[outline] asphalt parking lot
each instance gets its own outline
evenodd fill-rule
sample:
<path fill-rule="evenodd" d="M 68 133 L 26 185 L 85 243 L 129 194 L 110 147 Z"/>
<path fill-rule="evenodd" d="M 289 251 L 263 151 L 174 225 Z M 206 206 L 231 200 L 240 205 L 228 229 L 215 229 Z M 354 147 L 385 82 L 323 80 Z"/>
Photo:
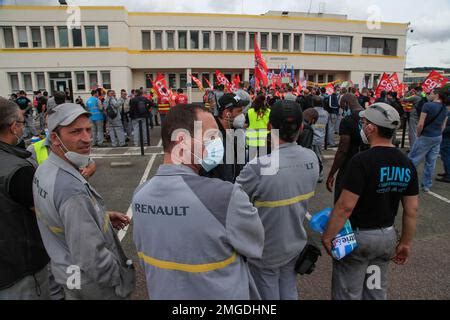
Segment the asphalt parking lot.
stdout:
<path fill-rule="evenodd" d="M 438 182 L 434 182 L 432 189 L 433 194 L 420 193 L 420 205 L 417 223 L 417 232 L 413 246 L 411 259 L 407 265 L 401 266 L 391 264 L 389 277 L 390 281 L 388 299 L 450 299 L 450 200 L 450 185 Z M 162 149 L 160 145 L 159 126 L 152 131 L 151 141 L 152 147 L 146 147 L 146 156 L 140 156 L 137 148 L 121 148 L 115 149 L 107 148 L 95 149 L 93 153 L 98 168 L 96 174 L 92 177 L 90 182 L 103 197 L 109 210 L 114 210 L 127 213 L 134 190 L 140 183 L 152 177 L 163 160 Z M 319 259 L 315 271 L 310 275 L 298 276 L 299 298 L 312 300 L 319 299 L 330 299 L 331 281 L 331 260 L 322 249 L 323 256 Z M 332 205 L 332 194 L 327 191 L 323 182 L 317 186 L 316 195 L 309 201 L 309 211 L 313 213 Z M 121 242 L 126 252 L 134 261 L 138 261 L 132 238 L 133 228 L 131 223 Z M 148 299 L 145 280 L 142 269 L 138 266 L 137 279 L 137 287 L 131 299 Z M 331 167 L 334 150 L 327 150 L 325 154 L 325 175 Z M 129 162 L 130 166 L 111 167 L 111 162 Z M 436 172 L 442 172 L 442 162 L 438 159 Z M 401 211 L 395 224 L 401 230 Z M 319 236 L 312 234 L 314 240 L 319 241 Z M 418 166 L 421 175 L 422 166 Z"/>

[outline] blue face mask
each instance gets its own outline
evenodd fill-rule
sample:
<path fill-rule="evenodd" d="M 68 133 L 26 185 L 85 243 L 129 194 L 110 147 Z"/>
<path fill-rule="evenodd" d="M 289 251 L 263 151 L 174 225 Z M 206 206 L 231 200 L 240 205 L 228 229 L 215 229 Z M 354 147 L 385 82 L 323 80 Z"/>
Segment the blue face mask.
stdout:
<path fill-rule="evenodd" d="M 202 160 L 194 154 L 197 159 L 201 160 L 201 165 L 206 172 L 208 172 L 215 168 L 218 164 L 222 162 L 224 154 L 224 148 L 223 143 L 221 139 L 215 138 L 217 139 L 207 141 L 204 144 L 207 154 Z"/>

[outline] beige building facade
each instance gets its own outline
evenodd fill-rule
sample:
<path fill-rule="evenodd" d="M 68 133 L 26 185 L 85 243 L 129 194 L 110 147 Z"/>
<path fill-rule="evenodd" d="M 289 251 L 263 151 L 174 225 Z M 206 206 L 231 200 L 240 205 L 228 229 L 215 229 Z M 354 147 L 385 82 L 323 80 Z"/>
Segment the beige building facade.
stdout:
<path fill-rule="evenodd" d="M 192 102 L 201 101 L 202 92 L 190 81 L 190 73 L 202 80 L 206 85 L 204 77 L 213 82 L 215 70 L 219 70 L 230 78 L 236 74 L 248 81 L 253 74 L 254 62 L 253 40 L 255 36 L 261 48 L 269 69 L 277 71 L 285 64 L 290 72 L 293 66 L 296 78 L 321 83 L 350 80 L 360 86 L 374 85 L 384 72 L 397 73 L 401 82 L 404 76 L 406 36 L 408 25 L 401 23 L 381 23 L 377 26 L 369 25 L 364 21 L 349 20 L 345 15 L 311 14 L 272 11 L 259 15 L 128 12 L 124 7 L 83 7 L 75 8 L 63 6 L 0 6 L 0 95 L 5 96 L 22 89 L 30 93 L 41 88 L 50 91 L 70 89 L 74 96 L 88 97 L 92 87 L 99 86 L 120 90 L 152 86 L 148 78 L 155 79 L 157 73 L 163 73 L 170 87 L 185 89 Z"/>

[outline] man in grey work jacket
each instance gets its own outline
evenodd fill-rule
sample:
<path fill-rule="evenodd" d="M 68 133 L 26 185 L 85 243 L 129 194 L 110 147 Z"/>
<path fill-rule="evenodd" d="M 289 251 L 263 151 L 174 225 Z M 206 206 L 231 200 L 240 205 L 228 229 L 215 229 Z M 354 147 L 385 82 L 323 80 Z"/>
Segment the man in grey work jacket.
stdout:
<path fill-rule="evenodd" d="M 271 154 L 255 159 L 245 166 L 236 180 L 236 184 L 241 185 L 257 208 L 265 229 L 265 241 L 263 254 L 261 259 L 249 259 L 250 269 L 256 283 L 259 292 L 263 300 L 294 300 L 298 299 L 295 263 L 300 253 L 306 245 L 307 235 L 303 227 L 303 222 L 307 208 L 308 199 L 314 196 L 314 192 L 319 174 L 319 166 L 317 156 L 310 150 L 297 145 L 296 141 L 303 127 L 303 119 L 301 107 L 297 102 L 283 100 L 277 102 L 272 106 L 268 128 L 272 133 L 272 143 L 279 140 L 279 146 L 273 145 Z"/>
<path fill-rule="evenodd" d="M 59 106 L 49 112 L 48 123 L 52 152 L 37 170 L 33 182 L 33 192 L 39 227 L 44 244 L 51 260 L 51 268 L 56 281 L 64 288 L 66 299 L 119 299 L 126 298 L 134 288 L 134 269 L 129 265 L 113 228 L 122 228 L 129 223 L 129 218 L 117 212 L 107 212 L 101 197 L 85 179 L 79 170 L 87 165 L 89 161 L 91 130 L 90 114 L 79 105 L 67 103 Z"/>
<path fill-rule="evenodd" d="M 162 138 L 164 150 L 164 163 L 153 178 L 135 192 L 132 203 L 134 218 L 134 239 L 140 260 L 145 271 L 149 296 L 153 299 L 173 299 L 177 300 L 196 299 L 237 299 L 242 300 L 259 298 L 248 268 L 246 258 L 261 258 L 264 240 L 264 230 L 256 209 L 251 204 L 248 197 L 239 186 L 220 180 L 199 176 L 200 166 L 209 171 L 223 159 L 223 147 L 218 128 L 213 116 L 206 108 L 196 105 L 178 105 L 170 109 L 162 126 Z M 212 140 L 210 134 L 217 138 Z"/>

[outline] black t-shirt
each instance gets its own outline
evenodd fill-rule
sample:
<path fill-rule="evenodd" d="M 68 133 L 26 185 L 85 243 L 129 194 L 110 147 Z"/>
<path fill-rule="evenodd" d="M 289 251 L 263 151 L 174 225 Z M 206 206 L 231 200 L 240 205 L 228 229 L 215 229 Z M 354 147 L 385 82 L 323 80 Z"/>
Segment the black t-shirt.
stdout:
<path fill-rule="evenodd" d="M 43 106 L 47 104 L 47 99 L 43 96 L 41 97 L 40 97 L 36 99 L 37 101 L 37 109 L 38 113 L 42 113 Z"/>
<path fill-rule="evenodd" d="M 339 135 L 346 135 L 350 136 L 351 142 L 350 140 L 350 145 L 347 156 L 345 161 L 340 169 L 341 170 L 345 169 L 351 158 L 355 155 L 361 151 L 369 149 L 367 145 L 363 144 L 360 133 L 361 127 L 360 122 L 359 111 L 357 112 L 353 112 L 351 116 L 347 116 L 341 121 L 339 129 Z"/>
<path fill-rule="evenodd" d="M 369 150 L 360 153 L 352 158 L 349 164 L 342 188 L 360 196 L 351 216 L 350 221 L 353 228 L 377 228 L 381 227 L 385 228 L 393 225 L 402 196 L 413 196 L 418 195 L 419 190 L 417 174 L 416 168 L 408 158 L 399 150 L 393 147 L 374 147 Z"/>
<path fill-rule="evenodd" d="M 366 96 L 362 95 L 358 98 L 358 100 L 359 104 L 364 108 L 366 107 L 365 103 L 370 103 L 370 98 Z"/>
<path fill-rule="evenodd" d="M 15 102 L 19 106 L 21 110 L 24 110 L 28 108 L 29 104 L 31 101 L 26 97 L 18 97 Z"/>

